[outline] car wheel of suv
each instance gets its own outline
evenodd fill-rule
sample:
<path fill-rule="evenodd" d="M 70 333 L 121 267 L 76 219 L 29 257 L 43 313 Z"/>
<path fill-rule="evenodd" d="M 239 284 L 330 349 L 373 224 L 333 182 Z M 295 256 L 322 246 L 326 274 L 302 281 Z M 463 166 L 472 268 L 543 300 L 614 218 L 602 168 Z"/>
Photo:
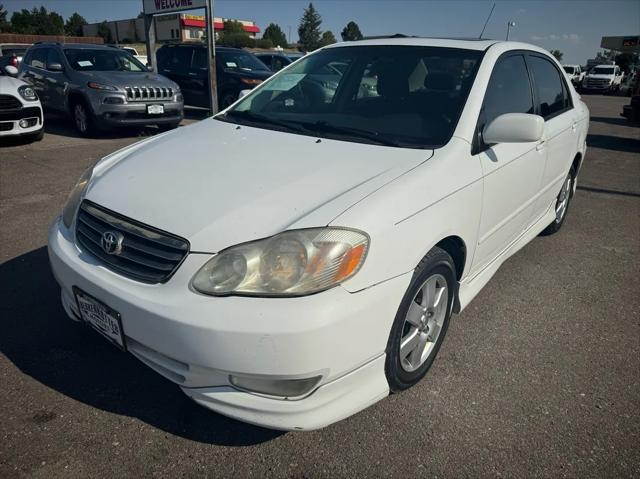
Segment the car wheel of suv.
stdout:
<path fill-rule="evenodd" d="M 224 94 L 223 94 L 220 100 L 220 109 L 225 109 L 235 102 L 237 100 L 237 96 L 232 93 L 226 93 Z"/>
<path fill-rule="evenodd" d="M 73 104 L 72 109 L 72 113 L 74 121 L 76 128 L 83 136 L 87 136 L 93 133 L 94 127 L 94 119 L 92 114 L 90 111 L 82 101 L 78 101 Z"/>
<path fill-rule="evenodd" d="M 397 312 L 388 342 L 385 371 L 391 391 L 400 391 L 411 387 L 422 379 L 431 366 L 445 337 L 451 315 L 456 283 L 454 262 L 447 252 L 437 247 L 427 254 L 416 269 L 410 284 Z"/>
<path fill-rule="evenodd" d="M 554 221 L 543 230 L 540 235 L 545 236 L 553 234 L 560 230 L 565 220 L 570 202 L 573 195 L 573 186 L 575 173 L 573 166 L 568 174 L 556 199 L 555 212 L 556 217 Z"/>

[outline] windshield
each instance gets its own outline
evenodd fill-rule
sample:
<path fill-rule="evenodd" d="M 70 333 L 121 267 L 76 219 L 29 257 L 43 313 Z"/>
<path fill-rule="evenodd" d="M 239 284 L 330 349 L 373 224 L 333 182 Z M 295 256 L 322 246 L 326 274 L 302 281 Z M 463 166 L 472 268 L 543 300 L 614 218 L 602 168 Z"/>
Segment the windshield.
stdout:
<path fill-rule="evenodd" d="M 474 79 L 483 52 L 457 49 L 409 46 L 367 46 L 330 48 L 308 56 L 278 75 L 241 101 L 236 107 L 217 119 L 263 128 L 283 130 L 306 135 L 385 145 L 415 148 L 439 147 L 447 143 L 452 135 Z"/>
<path fill-rule="evenodd" d="M 73 69 L 80 71 L 117 71 L 140 72 L 148 70 L 139 61 L 126 51 L 118 49 L 66 49 L 64 52 L 67 59 Z"/>
<path fill-rule="evenodd" d="M 569 74 L 574 74 L 575 72 L 575 68 L 570 66 L 564 66 L 564 71 Z"/>
<path fill-rule="evenodd" d="M 610 75 L 614 74 L 614 68 L 612 67 L 595 67 L 591 72 L 591 74 L 598 75 Z"/>
<path fill-rule="evenodd" d="M 232 51 L 234 52 L 225 51 L 223 52 L 216 52 L 216 54 L 223 67 L 227 69 L 238 69 L 246 71 L 270 71 L 268 67 L 255 56 L 255 55 L 241 51 Z"/>

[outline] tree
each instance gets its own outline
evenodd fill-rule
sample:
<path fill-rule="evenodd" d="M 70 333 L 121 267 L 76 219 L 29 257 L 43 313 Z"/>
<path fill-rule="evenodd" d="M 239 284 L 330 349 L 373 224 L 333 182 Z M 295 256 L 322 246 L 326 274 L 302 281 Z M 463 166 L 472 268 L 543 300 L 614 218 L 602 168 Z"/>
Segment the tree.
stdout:
<path fill-rule="evenodd" d="M 84 17 L 83 17 L 76 12 L 71 15 L 67 20 L 65 24 L 65 31 L 66 35 L 73 36 L 83 36 L 83 31 L 82 27 L 87 24 L 87 22 Z"/>
<path fill-rule="evenodd" d="M 278 46 L 283 48 L 287 48 L 288 44 L 286 36 L 278 24 L 270 23 L 266 28 L 263 34 L 262 38 L 266 40 L 270 40 L 274 46 Z"/>
<path fill-rule="evenodd" d="M 322 35 L 321 39 L 320 40 L 320 46 L 324 46 L 336 43 L 336 39 L 334 35 L 331 31 L 325 31 Z"/>
<path fill-rule="evenodd" d="M 320 27 L 322 21 L 321 17 L 311 2 L 309 6 L 305 9 L 298 28 L 299 42 L 303 50 L 308 51 L 312 51 L 318 48 L 320 45 L 321 32 Z"/>
<path fill-rule="evenodd" d="M 616 55 L 614 60 L 616 65 L 619 65 L 621 70 L 626 74 L 630 73 L 632 64 L 637 64 L 639 59 L 638 54 L 632 53 L 622 53 L 617 55 Z"/>
<path fill-rule="evenodd" d="M 246 34 L 242 23 L 234 20 L 227 20 L 222 24 L 224 25 L 223 30 L 223 34 Z"/>
<path fill-rule="evenodd" d="M 48 12 L 45 7 L 40 7 L 40 9 L 34 8 L 30 11 L 26 9 L 14 12 L 11 18 L 11 25 L 13 32 L 25 34 L 46 35 L 64 35 L 64 21 L 62 17 L 55 12 Z"/>
<path fill-rule="evenodd" d="M 341 34 L 343 41 L 352 41 L 359 40 L 363 39 L 363 35 L 360 30 L 358 24 L 352 21 L 350 21 L 342 31 Z"/>
<path fill-rule="evenodd" d="M 563 52 L 559 51 L 561 50 L 554 49 L 549 52 L 555 57 L 558 62 L 561 62 L 563 57 Z"/>
<path fill-rule="evenodd" d="M 0 4 L 0 33 L 6 32 L 10 32 L 11 30 L 11 25 L 7 20 L 7 12 L 3 5 L 4 4 Z"/>
<path fill-rule="evenodd" d="M 113 39 L 111 31 L 108 26 L 108 25 L 107 21 L 103 21 L 98 25 L 97 30 L 97 36 L 102 37 L 105 43 L 113 43 Z"/>

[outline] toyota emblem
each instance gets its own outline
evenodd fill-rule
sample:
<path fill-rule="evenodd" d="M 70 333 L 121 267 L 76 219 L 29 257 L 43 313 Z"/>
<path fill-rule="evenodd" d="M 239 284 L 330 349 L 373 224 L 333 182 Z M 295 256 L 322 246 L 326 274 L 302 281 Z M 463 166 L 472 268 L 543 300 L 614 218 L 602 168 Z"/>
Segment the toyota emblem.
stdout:
<path fill-rule="evenodd" d="M 101 242 L 101 246 L 105 253 L 112 255 L 117 255 L 121 254 L 124 237 L 122 233 L 113 231 L 105 231 L 102 235 Z"/>

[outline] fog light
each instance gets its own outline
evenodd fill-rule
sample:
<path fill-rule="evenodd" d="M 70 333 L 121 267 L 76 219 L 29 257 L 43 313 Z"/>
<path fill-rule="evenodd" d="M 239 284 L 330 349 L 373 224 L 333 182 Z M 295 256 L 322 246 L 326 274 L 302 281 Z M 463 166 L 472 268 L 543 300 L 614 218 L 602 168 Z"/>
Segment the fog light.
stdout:
<path fill-rule="evenodd" d="M 19 121 L 19 126 L 22 128 L 27 128 L 29 125 L 29 121 L 25 119 L 23 119 Z"/>
<path fill-rule="evenodd" d="M 229 379 L 232 385 L 238 388 L 251 392 L 273 396 L 284 397 L 295 397 L 302 396 L 310 392 L 316 387 L 320 380 L 321 376 L 299 379 L 277 379 L 266 377 L 258 377 L 236 376 L 230 375 Z"/>
<path fill-rule="evenodd" d="M 121 97 L 106 97 L 103 101 L 103 103 L 108 104 L 124 104 L 124 99 Z"/>

